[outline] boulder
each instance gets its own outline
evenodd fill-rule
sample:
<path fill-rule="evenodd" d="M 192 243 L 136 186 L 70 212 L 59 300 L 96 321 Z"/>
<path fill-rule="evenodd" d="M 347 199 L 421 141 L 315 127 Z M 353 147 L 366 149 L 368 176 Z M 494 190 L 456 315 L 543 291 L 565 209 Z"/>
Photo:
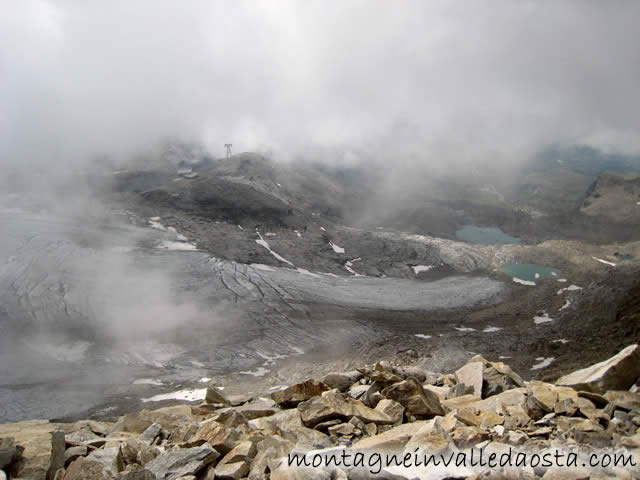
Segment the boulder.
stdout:
<path fill-rule="evenodd" d="M 156 479 L 153 473 L 146 469 L 138 469 L 121 474 L 118 480 L 156 480 Z M 182 477 L 182 480 L 187 480 L 189 477 Z"/>
<path fill-rule="evenodd" d="M 557 385 L 562 385 L 569 386 L 575 389 L 589 391 L 597 393 L 602 393 L 608 390 L 628 390 L 636 381 L 640 376 L 640 348 L 636 343 L 627 347 L 614 356 L 604 361 L 561 377 L 556 382 Z"/>
<path fill-rule="evenodd" d="M 348 390 L 347 394 L 353 398 L 358 400 L 362 400 L 365 398 L 368 391 L 370 387 L 370 385 L 354 385 Z"/>
<path fill-rule="evenodd" d="M 317 397 L 314 397 L 298 405 L 298 410 L 302 421 L 305 426 L 312 428 L 317 426 L 318 424 L 332 420 L 347 421 L 352 417 L 356 417 L 366 423 L 375 423 L 381 425 L 393 423 L 392 419 L 387 415 L 379 411 L 369 408 L 361 402 L 334 390 L 330 390 Z"/>
<path fill-rule="evenodd" d="M 397 426 L 390 429 L 383 433 L 364 438 L 353 444 L 352 448 L 355 450 L 373 450 L 377 451 L 402 450 L 412 437 L 426 427 L 431 428 L 433 420 L 427 421 L 418 421 Z"/>
<path fill-rule="evenodd" d="M 482 393 L 484 368 L 484 364 L 481 362 L 471 362 L 458 369 L 455 373 L 458 383 L 473 388 L 472 394 L 481 399 Z"/>
<path fill-rule="evenodd" d="M 514 388 L 521 388 L 526 386 L 521 377 L 514 372 L 509 366 L 501 362 L 490 362 L 485 365 L 483 378 L 482 397 L 487 398 L 492 396 Z"/>
<path fill-rule="evenodd" d="M 248 426 L 248 420 L 243 414 L 243 413 L 234 408 L 227 408 L 227 409 L 218 410 L 217 414 L 211 419 L 224 425 L 228 428 L 234 428 L 242 426 Z"/>
<path fill-rule="evenodd" d="M 389 366 L 384 364 L 383 362 L 379 362 L 374 368 L 366 367 L 356 369 L 362 374 L 368 378 L 373 382 L 377 382 L 381 385 L 387 385 L 404 380 L 399 376 L 394 373 Z"/>
<path fill-rule="evenodd" d="M 276 406 L 275 402 L 269 399 L 260 399 L 255 401 L 254 401 L 235 408 L 235 410 L 243 415 L 248 420 L 252 420 L 257 418 L 270 416 L 280 411 Z"/>
<path fill-rule="evenodd" d="M 137 414 L 133 413 L 127 414 L 121 417 L 115 424 L 109 435 L 119 432 L 130 432 L 139 434 L 143 433 L 146 429 L 154 423 L 154 422 L 148 419 L 140 418 L 144 411 Z"/>
<path fill-rule="evenodd" d="M 313 450 L 321 448 L 327 448 L 333 445 L 333 444 L 329 436 L 317 430 L 301 426 L 293 428 L 281 430 L 281 434 L 284 439 L 293 443 L 297 449 L 306 450 Z"/>
<path fill-rule="evenodd" d="M 249 427 L 260 431 L 265 435 L 271 435 L 278 432 L 280 430 L 289 430 L 293 428 L 303 426 L 299 411 L 296 409 L 279 412 L 271 416 L 255 419 L 248 422 Z"/>
<path fill-rule="evenodd" d="M 222 424 L 212 420 L 208 420 L 201 423 L 199 428 L 189 442 L 189 445 L 197 445 L 205 442 L 211 447 L 223 455 L 231 451 L 240 438 L 240 434 L 234 429 L 229 429 Z"/>
<path fill-rule="evenodd" d="M 105 473 L 112 476 L 115 476 L 119 473 L 124 470 L 124 462 L 120 448 L 114 447 L 110 448 L 107 448 L 95 450 L 87 456 L 87 460 L 93 461 L 101 464 Z"/>
<path fill-rule="evenodd" d="M 225 455 L 218 465 L 243 461 L 247 461 L 254 457 L 256 453 L 256 448 L 254 443 L 248 440 L 239 442 L 230 452 Z"/>
<path fill-rule="evenodd" d="M 490 434 L 485 430 L 478 427 L 465 426 L 456 428 L 451 434 L 453 441 L 458 448 L 470 448 L 488 439 Z"/>
<path fill-rule="evenodd" d="M 87 427 L 85 427 L 78 430 L 70 433 L 65 436 L 65 440 L 67 444 L 74 445 L 81 445 L 90 446 L 98 448 L 102 446 L 106 443 L 106 438 L 97 435 Z"/>
<path fill-rule="evenodd" d="M 333 372 L 329 373 L 322 378 L 322 382 L 330 388 L 333 389 L 337 389 L 342 392 L 347 391 L 352 385 L 363 377 L 362 373 L 355 371 L 343 372 L 345 373 Z"/>
<path fill-rule="evenodd" d="M 250 467 L 250 471 L 248 476 L 249 480 L 265 480 L 267 471 L 274 472 L 280 465 L 280 459 L 284 456 L 291 452 L 294 446 L 292 442 L 285 440 L 276 434 L 266 438 L 257 444 L 257 453 Z"/>
<path fill-rule="evenodd" d="M 206 389 L 205 400 L 206 404 L 218 404 L 227 405 L 231 406 L 229 402 L 220 389 L 213 385 L 211 385 Z"/>
<path fill-rule="evenodd" d="M 157 423 L 154 423 L 148 427 L 142 434 L 139 438 L 140 441 L 150 445 L 154 442 L 156 438 L 160 435 L 161 431 L 161 425 Z"/>
<path fill-rule="evenodd" d="M 65 461 L 64 459 L 65 466 L 68 465 L 75 460 L 80 457 L 86 456 L 88 454 L 88 450 L 87 446 L 72 446 L 74 447 L 67 448 L 65 452 Z"/>
<path fill-rule="evenodd" d="M 383 399 L 377 404 L 375 409 L 389 416 L 391 419 L 394 425 L 398 425 L 402 423 L 404 413 L 405 409 L 401 404 L 393 400 L 389 399 Z"/>
<path fill-rule="evenodd" d="M 393 384 L 386 388 L 381 392 L 384 397 L 395 400 L 405 408 L 407 414 L 411 414 L 417 418 L 430 418 L 439 415 L 444 415 L 445 412 L 436 394 L 429 390 L 425 390 L 419 382 L 413 378 L 412 378 Z"/>
<path fill-rule="evenodd" d="M 207 444 L 192 448 L 175 448 L 165 452 L 149 462 L 145 466 L 146 469 L 152 472 L 157 480 L 175 480 L 188 475 L 195 475 L 208 465 L 212 463 L 219 457 L 219 453 Z"/>
<path fill-rule="evenodd" d="M 215 473 L 215 478 L 221 480 L 238 480 L 244 477 L 249 471 L 249 467 L 246 461 L 238 461 L 237 462 L 227 463 L 216 466 L 214 471 Z"/>
<path fill-rule="evenodd" d="M 288 387 L 282 390 L 276 391 L 271 394 L 272 399 L 281 407 L 286 408 L 296 407 L 300 403 L 316 396 L 320 395 L 325 391 L 329 390 L 329 387 L 325 384 L 312 379 L 310 379 L 305 381 Z"/>
<path fill-rule="evenodd" d="M 538 381 L 531 381 L 527 388 L 527 394 L 526 407 L 527 413 L 533 420 L 538 420 L 548 413 L 553 412 L 555 408 L 555 405 L 558 400 L 558 395 L 553 385 Z"/>
<path fill-rule="evenodd" d="M 15 444 L 15 439 L 11 437 L 6 438 L 0 438 L 0 470 L 12 471 L 13 470 L 12 466 L 18 462 L 22 455 L 24 448 Z"/>
<path fill-rule="evenodd" d="M 66 480 L 110 480 L 110 476 L 103 472 L 103 466 L 100 462 L 93 461 L 83 457 L 80 457 L 69 465 L 63 478 Z"/>
<path fill-rule="evenodd" d="M 617 409 L 628 411 L 635 410 L 640 410 L 640 394 L 626 391 L 609 391 L 603 396 L 609 403 L 606 408 L 614 411 Z"/>

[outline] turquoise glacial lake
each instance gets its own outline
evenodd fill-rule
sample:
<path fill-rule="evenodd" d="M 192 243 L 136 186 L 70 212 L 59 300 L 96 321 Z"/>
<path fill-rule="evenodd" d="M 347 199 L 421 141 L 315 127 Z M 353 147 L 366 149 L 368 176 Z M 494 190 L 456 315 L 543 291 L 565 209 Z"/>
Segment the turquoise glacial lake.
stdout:
<path fill-rule="evenodd" d="M 457 231 L 456 232 L 456 237 L 466 242 L 478 244 L 519 244 L 521 239 L 508 235 L 499 228 L 493 227 L 479 227 L 472 225 L 467 225 Z"/>
<path fill-rule="evenodd" d="M 513 263 L 504 265 L 503 269 L 506 274 L 512 277 L 527 281 L 534 282 L 540 279 L 547 278 L 560 278 L 560 271 L 554 268 L 550 267 L 533 264 L 526 264 Z"/>

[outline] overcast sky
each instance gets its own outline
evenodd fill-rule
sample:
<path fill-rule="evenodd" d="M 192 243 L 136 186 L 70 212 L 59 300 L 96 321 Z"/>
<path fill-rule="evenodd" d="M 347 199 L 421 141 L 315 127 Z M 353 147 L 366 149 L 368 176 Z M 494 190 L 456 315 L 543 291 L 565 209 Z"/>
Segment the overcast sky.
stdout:
<path fill-rule="evenodd" d="M 262 150 L 284 159 L 324 151 L 329 161 L 350 162 L 381 152 L 428 163 L 480 161 L 490 158 L 513 162 L 549 142 L 582 142 L 635 151 L 640 144 L 640 48 L 640 1 L 568 1 L 328 1 L 88 1 L 0 0 L 0 158 L 12 164 L 44 163 L 49 165 L 82 160 L 95 153 L 124 154 L 145 148 L 164 136 L 202 140 L 214 154 L 222 154 L 224 143 L 233 142 L 237 151 Z"/>

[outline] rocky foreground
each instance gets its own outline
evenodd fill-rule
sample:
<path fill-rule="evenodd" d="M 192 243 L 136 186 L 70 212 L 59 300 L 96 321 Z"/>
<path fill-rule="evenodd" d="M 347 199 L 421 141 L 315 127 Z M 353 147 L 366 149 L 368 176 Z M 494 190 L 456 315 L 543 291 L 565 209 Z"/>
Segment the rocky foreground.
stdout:
<path fill-rule="evenodd" d="M 426 478 L 640 478 L 640 395 L 637 382 L 640 377 L 640 347 L 633 344 L 608 360 L 560 378 L 553 384 L 536 381 L 525 382 L 505 364 L 475 356 L 454 373 L 437 376 L 413 367 L 398 366 L 385 362 L 344 373 L 331 373 L 320 379 L 311 379 L 257 398 L 226 397 L 217 386 L 209 386 L 203 405 L 181 405 L 129 414 L 112 423 L 89 420 L 66 424 L 38 420 L 0 425 L 0 478 L 63 480 L 92 479 L 162 480 L 187 479 L 353 479 L 376 478 L 401 479 Z M 511 450 L 534 452 L 551 448 L 572 452 L 603 452 L 632 455 L 636 465 L 609 465 L 604 468 L 584 468 L 582 461 L 565 469 L 555 465 L 445 467 L 402 465 L 406 453 L 457 455 L 470 449 L 501 454 Z M 294 454 L 313 462 L 314 456 L 332 454 L 351 453 L 351 465 L 290 466 L 288 459 Z M 401 465 L 372 464 L 371 459 L 390 452 L 397 454 Z M 353 464 L 358 452 L 368 459 L 365 464 Z"/>

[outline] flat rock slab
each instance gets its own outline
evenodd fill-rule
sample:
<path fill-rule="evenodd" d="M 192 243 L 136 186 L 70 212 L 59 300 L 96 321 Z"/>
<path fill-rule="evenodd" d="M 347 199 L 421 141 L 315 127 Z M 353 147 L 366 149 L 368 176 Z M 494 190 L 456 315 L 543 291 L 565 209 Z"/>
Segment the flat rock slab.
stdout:
<path fill-rule="evenodd" d="M 214 461 L 219 457 L 219 453 L 207 444 L 201 446 L 192 448 L 176 448 L 168 451 L 157 457 L 145 465 L 145 468 L 150 471 L 155 475 L 157 480 L 175 480 L 181 477 L 195 474 Z"/>
<path fill-rule="evenodd" d="M 604 361 L 561 377 L 556 382 L 557 385 L 562 385 L 569 386 L 578 390 L 583 390 L 598 393 L 603 393 L 608 390 L 627 390 L 640 376 L 640 348 L 636 343 L 627 347 L 614 356 Z"/>

